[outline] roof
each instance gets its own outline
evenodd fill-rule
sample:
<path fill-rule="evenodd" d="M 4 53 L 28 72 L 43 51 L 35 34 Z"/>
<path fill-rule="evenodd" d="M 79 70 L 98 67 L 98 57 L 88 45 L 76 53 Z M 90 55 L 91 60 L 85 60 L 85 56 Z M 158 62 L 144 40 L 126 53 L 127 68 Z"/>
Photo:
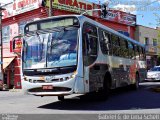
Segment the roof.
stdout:
<path fill-rule="evenodd" d="M 136 25 L 139 27 L 148 28 L 148 29 L 157 30 L 156 28 L 152 28 L 147 26 L 140 25 Z"/>

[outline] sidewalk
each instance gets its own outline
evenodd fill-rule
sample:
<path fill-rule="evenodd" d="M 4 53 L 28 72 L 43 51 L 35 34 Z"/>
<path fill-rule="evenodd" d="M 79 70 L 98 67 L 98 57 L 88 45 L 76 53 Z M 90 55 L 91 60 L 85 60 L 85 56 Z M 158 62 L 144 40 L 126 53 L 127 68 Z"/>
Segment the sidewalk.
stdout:
<path fill-rule="evenodd" d="M 14 89 L 9 89 L 10 92 L 22 92 L 22 89 L 16 89 L 12 88 Z"/>

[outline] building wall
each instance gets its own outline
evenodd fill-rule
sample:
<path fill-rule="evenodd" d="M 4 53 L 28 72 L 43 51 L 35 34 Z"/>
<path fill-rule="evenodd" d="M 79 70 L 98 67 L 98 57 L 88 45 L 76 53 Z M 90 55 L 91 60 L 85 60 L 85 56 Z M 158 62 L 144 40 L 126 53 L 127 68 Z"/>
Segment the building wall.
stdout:
<path fill-rule="evenodd" d="M 137 27 L 136 25 L 135 39 L 142 43 L 143 44 L 145 44 L 146 50 L 146 58 L 148 69 L 149 69 L 154 66 L 157 65 L 157 56 L 159 52 L 159 48 L 157 47 L 159 43 L 158 40 L 158 33 L 157 29 L 147 27 L 139 25 Z M 145 39 L 147 38 L 148 40 L 148 44 L 145 43 Z M 156 45 L 153 44 L 153 40 L 157 41 L 156 42 Z"/>
<path fill-rule="evenodd" d="M 139 42 L 143 43 L 144 44 L 145 44 L 145 40 L 144 42 L 145 37 L 149 38 L 149 44 L 153 45 L 153 39 L 157 39 L 158 35 L 157 29 L 155 29 L 147 27 L 141 26 L 137 26 L 136 29 L 136 33 L 139 33 L 137 35 L 139 36 L 134 36 L 137 38 L 138 37 Z"/>

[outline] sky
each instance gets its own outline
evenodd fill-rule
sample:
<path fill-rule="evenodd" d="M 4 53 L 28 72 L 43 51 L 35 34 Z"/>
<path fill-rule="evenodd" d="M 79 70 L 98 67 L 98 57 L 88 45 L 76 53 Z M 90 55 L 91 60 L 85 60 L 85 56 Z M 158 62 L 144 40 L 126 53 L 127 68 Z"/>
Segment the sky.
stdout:
<path fill-rule="evenodd" d="M 159 26 L 160 28 L 160 0 L 87 0 L 90 1 L 102 4 L 106 3 L 110 3 L 108 4 L 109 8 L 120 9 L 120 10 L 134 14 L 138 15 L 137 16 L 137 24 L 149 27 L 155 28 Z M 108 2 L 105 2 L 106 1 Z"/>
<path fill-rule="evenodd" d="M 120 9 L 120 10 L 134 14 L 138 15 L 137 16 L 137 24 L 149 27 L 156 28 L 158 25 L 160 28 L 160 0 L 84 0 L 86 1 L 98 3 L 102 4 L 104 3 L 108 3 L 109 8 Z M 0 0 L 0 3 L 2 3 L 2 5 L 12 1 L 14 0 Z"/>
<path fill-rule="evenodd" d="M 0 3 L 2 3 L 2 5 L 13 1 L 14 0 L 0 0 Z"/>

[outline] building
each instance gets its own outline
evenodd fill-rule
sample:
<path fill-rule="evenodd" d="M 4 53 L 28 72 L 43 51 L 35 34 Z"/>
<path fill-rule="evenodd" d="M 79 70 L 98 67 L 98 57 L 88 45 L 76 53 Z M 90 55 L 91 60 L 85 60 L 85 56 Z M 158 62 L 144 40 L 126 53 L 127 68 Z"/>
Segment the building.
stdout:
<path fill-rule="evenodd" d="M 136 26 L 135 39 L 137 40 L 143 44 L 145 44 L 146 48 L 146 60 L 148 69 L 149 69 L 154 66 L 157 65 L 157 57 L 159 53 L 159 49 L 158 45 L 160 45 L 159 40 L 159 36 L 158 38 L 159 34 L 158 29 L 151 28 L 139 25 Z"/>
<path fill-rule="evenodd" d="M 42 7 L 39 0 L 29 0 L 31 1 L 25 0 L 15 0 L 14 2 L 9 4 L 6 7 L 5 5 L 6 10 L 4 12 L 3 10 L 2 27 L 3 49 L 3 59 L 4 79 L 4 83 L 6 83 L 9 89 L 14 87 L 17 88 L 21 88 L 21 75 L 20 71 L 21 63 L 20 56 L 19 54 L 15 54 L 10 48 L 12 48 L 12 46 L 10 46 L 10 41 L 16 36 L 20 36 L 18 35 L 23 34 L 23 29 L 26 23 L 30 21 L 32 21 L 37 18 L 41 18 L 46 17 L 48 16 L 45 7 Z"/>
<path fill-rule="evenodd" d="M 43 0 L 14 0 L 14 2 L 6 6 L 6 10 L 2 12 L 4 15 L 2 20 L 3 30 L 2 34 L 4 46 L 3 47 L 3 55 L 4 53 L 3 59 L 4 61 L 3 68 L 5 72 L 5 81 L 9 88 L 15 87 L 16 88 L 21 88 L 21 79 L 20 66 L 21 62 L 19 54 L 15 54 L 15 48 L 12 47 L 17 45 L 20 50 L 22 45 L 19 39 L 14 42 L 16 44 L 13 44 L 13 38 L 16 36 L 23 35 L 23 31 L 25 24 L 31 21 L 33 21 L 39 18 L 44 18 L 48 16 L 49 12 L 48 13 L 49 7 L 49 0 L 47 0 L 47 4 L 42 4 Z M 91 12 L 87 12 L 87 16 L 111 28 L 116 30 L 121 33 L 132 38 L 134 38 L 134 33 L 136 29 L 135 26 L 136 20 L 136 16 L 134 15 L 119 11 L 115 10 L 109 10 L 107 15 L 106 17 L 102 19 L 101 17 L 101 13 L 98 11 Z M 78 1 L 76 0 L 65 1 L 61 0 L 54 0 L 53 2 L 53 6 L 52 13 L 54 16 L 58 15 L 75 14 L 79 14 L 85 12 L 86 10 L 90 10 L 96 8 L 100 8 L 100 5 L 99 5 L 81 0 Z M 12 43 L 11 47 L 10 43 Z"/>

